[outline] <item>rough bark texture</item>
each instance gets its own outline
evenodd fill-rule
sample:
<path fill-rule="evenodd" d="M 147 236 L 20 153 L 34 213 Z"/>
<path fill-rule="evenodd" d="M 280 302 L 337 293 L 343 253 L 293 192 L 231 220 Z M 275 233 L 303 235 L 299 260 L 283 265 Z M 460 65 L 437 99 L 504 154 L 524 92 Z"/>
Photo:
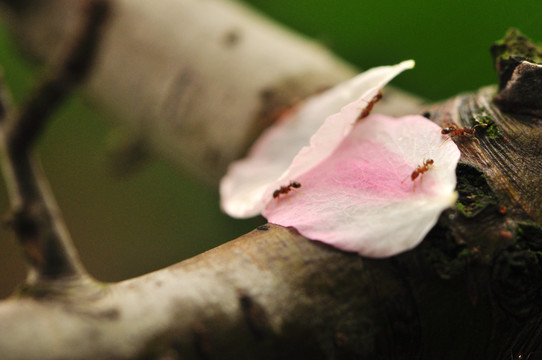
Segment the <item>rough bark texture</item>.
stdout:
<path fill-rule="evenodd" d="M 414 250 L 386 260 L 369 260 L 305 239 L 291 230 L 267 224 L 240 238 L 184 262 L 138 278 L 114 284 L 101 284 L 85 276 L 61 276 L 25 283 L 18 294 L 0 304 L 0 358 L 5 359 L 306 359 L 542 359 L 542 266 L 542 238 L 540 204 L 540 119 L 532 109 L 542 107 L 528 101 L 529 115 L 505 114 L 496 104 L 515 103 L 513 95 L 525 79 L 519 71 L 502 84 L 497 103 L 492 100 L 496 90 L 484 89 L 475 94 L 463 95 L 432 108 L 425 114 L 439 124 L 476 129 L 475 134 L 458 133 L 451 139 L 459 145 L 463 155 L 458 170 L 458 207 L 446 211 L 422 244 Z M 219 7 L 232 5 L 237 16 L 253 18 L 229 1 L 166 1 L 162 12 L 148 13 L 142 9 L 161 9 L 162 3 L 139 1 L 113 1 L 115 11 L 90 82 L 89 91 L 104 102 L 116 102 L 144 128 L 166 144 L 178 143 L 177 154 L 193 153 L 204 169 L 229 160 L 246 144 L 252 130 L 262 125 L 253 119 L 272 119 L 260 114 L 267 106 L 259 103 L 262 89 L 285 84 L 303 74 L 294 56 L 290 71 L 239 79 L 234 70 L 219 82 L 218 89 L 198 92 L 200 84 L 213 83 L 223 70 L 212 75 L 190 68 L 207 60 L 197 54 L 197 45 L 189 43 L 193 51 L 180 68 L 174 59 L 185 57 L 162 42 L 177 34 L 150 31 L 157 19 L 174 29 L 173 13 L 177 6 L 188 6 L 176 15 L 185 16 L 191 7 L 204 6 L 203 19 Z M 36 12 L 25 12 L 22 4 L 14 14 L 14 27 L 22 31 L 25 44 L 42 54 L 51 52 L 38 39 L 55 31 L 64 35 L 66 26 L 77 23 L 68 13 L 72 7 L 48 8 L 76 2 L 50 1 L 27 1 Z M 290 44 L 311 59 L 309 69 L 331 84 L 349 72 L 343 65 L 296 39 Z M 239 130 L 224 143 L 214 131 L 232 127 L 233 109 L 219 105 L 220 113 L 204 109 L 211 99 L 227 99 L 226 92 L 239 81 L 239 88 L 231 92 L 231 108 L 246 104 Z M 139 38 L 146 36 L 156 59 L 165 58 L 172 68 L 163 73 L 152 66 L 150 56 L 131 57 L 141 47 L 132 35 L 136 32 L 135 24 L 148 31 L 138 33 Z M 235 143 L 236 150 L 210 162 L 196 144 L 178 144 L 196 134 L 221 150 Z M 175 114 L 182 114 L 183 122 L 149 121 L 163 110 L 168 98 L 175 95 L 188 98 L 172 100 Z M 225 42 L 234 48 L 260 21 L 248 20 L 247 29 L 236 20 L 241 36 L 230 33 Z M 257 74 L 268 64 L 263 56 L 250 57 L 246 48 L 247 64 Z M 131 61 L 143 62 L 133 78 L 115 74 Z M 199 30 L 219 42 L 231 24 L 218 30 Z M 204 121 L 209 115 L 215 121 L 196 129 L 192 117 Z M 316 89 L 314 84 L 302 91 L 294 82 L 294 94 L 301 96 Z M 268 36 L 285 41 L 290 36 L 280 30 Z M 150 85 L 139 86 L 141 79 L 149 79 Z M 182 94 L 166 89 L 179 86 Z M 533 68 L 528 58 L 521 66 Z M 128 83 L 139 91 L 128 91 Z"/>

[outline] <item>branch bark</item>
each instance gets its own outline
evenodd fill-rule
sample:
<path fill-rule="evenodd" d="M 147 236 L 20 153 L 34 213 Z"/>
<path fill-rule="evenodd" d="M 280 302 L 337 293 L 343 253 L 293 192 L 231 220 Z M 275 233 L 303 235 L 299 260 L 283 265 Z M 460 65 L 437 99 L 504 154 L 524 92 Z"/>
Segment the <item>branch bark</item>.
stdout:
<path fill-rule="evenodd" d="M 390 359 L 479 359 L 542 358 L 541 267 L 542 234 L 536 196 L 529 199 L 527 181 L 515 181 L 511 167 L 518 158 L 538 170 L 540 162 L 538 122 L 503 113 L 492 102 L 490 93 L 483 91 L 477 94 L 461 96 L 426 113 L 438 123 L 471 126 L 485 116 L 492 122 L 476 141 L 472 138 L 456 139 L 465 157 L 458 168 L 460 197 L 457 209 L 446 211 L 421 246 L 412 251 L 386 260 L 367 260 L 306 239 L 291 230 L 268 224 L 232 242 L 171 267 L 138 278 L 114 284 L 91 283 L 84 291 L 67 281 L 59 288 L 48 287 L 43 291 L 25 291 L 0 304 L 0 354 L 3 359 L 84 359 L 107 358 L 205 359 L 250 358 L 342 359 L 361 358 Z M 246 145 L 254 128 L 262 128 L 261 119 L 272 120 L 277 109 L 269 99 L 259 103 L 263 89 L 293 89 L 293 99 L 315 90 L 319 85 L 336 81 L 351 71 L 326 53 L 257 20 L 233 3 L 216 1 L 196 2 L 186 1 L 170 2 L 166 12 L 159 3 L 139 1 L 115 1 L 114 16 L 104 41 L 87 90 L 104 101 L 115 101 L 144 128 L 152 129 L 151 138 L 180 143 L 189 135 L 200 134 L 221 152 L 235 143 L 235 150 L 212 162 L 196 150 L 203 169 L 227 162 Z M 139 40 L 132 36 L 135 22 L 152 24 L 153 14 L 162 14 L 169 29 L 176 28 L 172 12 L 202 34 L 210 34 L 209 47 L 201 46 L 209 57 L 226 43 L 246 58 L 245 68 L 226 56 L 227 71 L 206 69 L 207 60 L 188 37 L 145 26 L 148 44 L 154 43 L 152 54 L 165 62 L 156 62 L 145 54 L 135 68 L 125 60 L 138 49 Z M 57 21 L 51 8 L 72 2 L 55 1 L 32 1 L 34 13 L 19 6 L 15 24 L 37 52 L 50 53 L 37 34 L 66 33 L 69 29 L 71 5 L 57 11 L 65 21 Z M 274 51 L 252 54 L 240 44 L 260 42 L 266 36 L 280 41 Z M 217 10 L 226 22 L 214 30 L 190 21 L 210 16 Z M 185 57 L 169 43 L 171 37 L 179 41 L 196 58 L 180 65 L 173 60 Z M 175 115 L 164 116 L 173 123 L 147 120 L 162 113 L 175 103 Z M 240 129 L 227 142 L 217 136 L 236 123 Z M 145 78 L 149 86 L 138 86 L 136 91 L 121 92 L 126 84 L 134 85 Z M 175 148 L 178 154 L 186 154 L 202 145 L 194 144 Z M 226 96 L 228 87 L 239 81 L 239 95 Z M 123 72 L 121 64 L 128 69 L 145 68 L 133 78 Z M 519 178 L 535 177 L 531 183 L 539 189 L 539 178 L 529 172 L 521 172 Z M 217 90 L 197 88 L 194 84 L 216 83 Z M 242 42 L 232 33 L 232 23 L 239 26 Z M 409 112 L 419 104 L 413 101 L 400 110 Z M 246 80 L 231 75 L 251 73 L 258 74 Z M 283 63 L 282 56 L 291 51 L 296 56 Z M 100 91 L 105 85 L 114 87 L 114 94 Z M 292 46 L 292 50 L 277 52 L 281 46 Z M 217 109 L 205 109 L 216 100 Z M 239 115 L 241 123 L 228 122 Z M 163 71 L 154 66 L 167 64 Z M 197 83 L 188 81 L 197 74 Z M 499 131 L 491 136 L 490 127 Z M 230 99 L 232 108 L 223 105 Z"/>
<path fill-rule="evenodd" d="M 398 298 L 407 298 L 405 285 L 391 276 L 394 270 L 388 262 L 374 262 L 373 270 L 366 271 L 366 261 L 354 255 L 348 255 L 323 245 L 309 241 L 289 230 L 269 225 L 199 256 L 155 273 L 117 284 L 105 285 L 99 294 L 86 299 L 76 294 L 67 301 L 22 299 L 5 302 L 0 306 L 0 326 L 2 355 L 7 358 L 76 359 L 105 358 L 180 358 L 184 359 L 231 358 L 277 359 L 282 358 L 333 358 L 341 353 L 378 350 L 387 353 L 418 346 L 407 337 L 398 349 L 390 350 L 374 339 L 376 334 L 383 338 L 395 325 L 386 318 L 389 314 L 377 311 L 383 304 Z M 377 277 L 388 285 L 386 295 L 382 295 L 376 283 L 368 280 Z M 31 333 L 40 334 L 39 340 L 27 347 L 20 347 Z M 409 321 L 415 319 L 415 314 L 401 313 L 405 330 Z M 398 307 L 408 309 L 408 301 Z M 312 309 L 309 313 L 302 308 Z"/>

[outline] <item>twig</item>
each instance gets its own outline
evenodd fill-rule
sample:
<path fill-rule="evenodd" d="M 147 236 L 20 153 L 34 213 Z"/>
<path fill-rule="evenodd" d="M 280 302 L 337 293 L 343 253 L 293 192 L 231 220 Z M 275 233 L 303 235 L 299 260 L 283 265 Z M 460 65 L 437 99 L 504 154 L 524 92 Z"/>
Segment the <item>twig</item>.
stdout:
<path fill-rule="evenodd" d="M 103 0 L 90 0 L 85 3 L 85 7 L 80 29 L 64 55 L 59 65 L 40 82 L 31 96 L 17 109 L 13 109 L 6 89 L 0 83 L 0 112 L 3 159 L 2 163 L 12 209 L 12 213 L 8 221 L 22 247 L 30 266 L 29 283 L 35 283 L 42 279 L 52 280 L 59 279 L 88 277 L 79 259 L 59 210 L 39 165 L 33 159 L 32 148 L 53 113 L 70 94 L 77 85 L 83 81 L 90 70 L 94 59 L 102 25 L 106 19 L 109 11 L 108 2 Z"/>
<path fill-rule="evenodd" d="M 22 106 L 20 111 L 11 127 L 10 136 L 13 146 L 23 149 L 29 149 L 41 133 L 49 117 L 63 102 L 71 93 L 74 88 L 85 79 L 91 69 L 97 45 L 100 35 L 101 26 L 107 17 L 108 9 L 108 2 L 104 0 L 88 0 L 84 12 L 80 30 L 73 40 L 73 43 L 68 46 L 65 55 L 56 69 L 37 86 L 34 92 Z"/>

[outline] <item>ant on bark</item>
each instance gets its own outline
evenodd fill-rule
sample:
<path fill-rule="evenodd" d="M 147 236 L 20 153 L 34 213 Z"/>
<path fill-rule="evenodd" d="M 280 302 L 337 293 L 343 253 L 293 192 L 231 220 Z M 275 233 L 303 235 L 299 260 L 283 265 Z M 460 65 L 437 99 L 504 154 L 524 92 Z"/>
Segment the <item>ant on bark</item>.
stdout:
<path fill-rule="evenodd" d="M 296 181 L 292 181 L 286 186 L 282 186 L 278 189 L 273 192 L 273 198 L 280 198 L 278 197 L 282 194 L 287 194 L 294 188 L 300 188 L 302 184 Z"/>
<path fill-rule="evenodd" d="M 442 135 L 448 135 L 449 137 L 445 141 L 449 139 L 449 138 L 458 137 L 468 136 L 472 139 L 473 139 L 479 143 L 479 140 L 475 137 L 476 129 L 476 128 L 480 126 L 484 127 L 488 125 L 486 124 L 479 123 L 477 124 L 471 128 L 466 127 L 460 128 L 453 124 L 447 127 L 442 129 L 441 132 Z"/>

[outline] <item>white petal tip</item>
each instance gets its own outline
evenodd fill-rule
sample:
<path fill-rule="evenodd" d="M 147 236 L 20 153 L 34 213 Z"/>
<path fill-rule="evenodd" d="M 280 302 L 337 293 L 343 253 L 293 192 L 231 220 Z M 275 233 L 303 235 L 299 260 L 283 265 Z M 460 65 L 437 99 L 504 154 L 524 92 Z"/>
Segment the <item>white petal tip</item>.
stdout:
<path fill-rule="evenodd" d="M 399 66 L 400 67 L 406 69 L 411 69 L 415 67 L 415 61 L 411 59 L 410 60 L 406 60 L 400 63 Z"/>

